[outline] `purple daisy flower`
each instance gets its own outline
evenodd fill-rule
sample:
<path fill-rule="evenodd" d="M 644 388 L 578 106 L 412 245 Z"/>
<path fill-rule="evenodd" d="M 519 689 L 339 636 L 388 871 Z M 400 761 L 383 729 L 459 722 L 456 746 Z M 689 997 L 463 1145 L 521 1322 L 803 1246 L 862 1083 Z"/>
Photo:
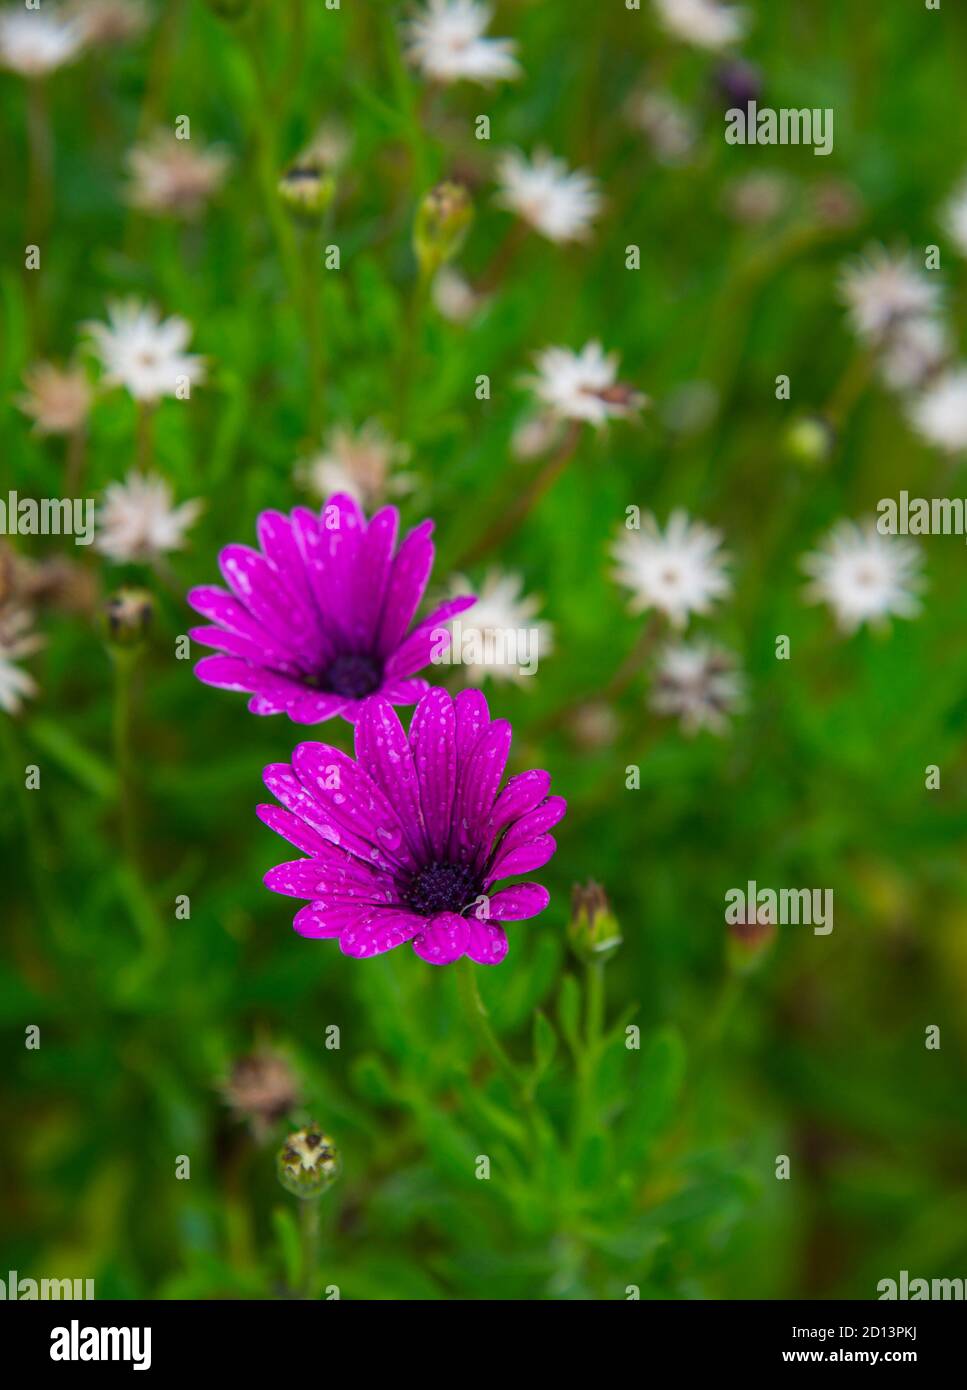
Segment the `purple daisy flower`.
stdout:
<path fill-rule="evenodd" d="M 274 510 L 261 513 L 256 527 L 261 550 L 235 543 L 220 551 L 219 566 L 231 592 L 216 586 L 195 587 L 187 601 L 214 625 L 190 629 L 192 638 L 221 654 L 202 658 L 194 672 L 205 684 L 250 693 L 249 709 L 260 716 L 285 712 L 294 723 L 315 724 L 338 715 L 354 723 L 362 700 L 377 691 L 394 704 L 413 704 L 428 687 L 426 680 L 413 678 L 440 645 L 441 625 L 476 601 L 468 595 L 449 600 L 412 628 L 413 616 L 422 599 L 433 564 L 432 521 L 426 520 L 408 533 L 397 550 L 398 509 L 387 505 L 368 522 L 355 500 L 341 493 L 330 498 L 318 515 L 299 506 L 288 516 Z"/>
<path fill-rule="evenodd" d="M 485 698 L 477 689 L 464 690 L 454 698 L 436 686 L 419 698 L 407 737 L 389 700 L 379 695 L 364 702 L 355 726 L 356 760 L 330 745 L 313 742 L 298 744 L 289 763 L 267 766 L 263 780 L 281 805 L 259 805 L 259 818 L 309 856 L 272 867 L 263 880 L 272 891 L 309 901 L 294 917 L 294 930 L 307 937 L 337 939 L 344 954 L 361 958 L 383 953 L 409 941 L 422 959 L 441 966 L 466 955 L 480 964 L 498 964 L 509 948 L 502 922 L 534 917 L 548 905 L 549 893 L 540 883 L 524 882 L 498 888 L 498 881 L 540 868 L 552 857 L 557 844 L 548 831 L 564 816 L 567 802 L 549 794 L 550 774 L 536 770 L 516 774 L 499 790 L 513 735 L 508 720 L 491 720 Z"/>

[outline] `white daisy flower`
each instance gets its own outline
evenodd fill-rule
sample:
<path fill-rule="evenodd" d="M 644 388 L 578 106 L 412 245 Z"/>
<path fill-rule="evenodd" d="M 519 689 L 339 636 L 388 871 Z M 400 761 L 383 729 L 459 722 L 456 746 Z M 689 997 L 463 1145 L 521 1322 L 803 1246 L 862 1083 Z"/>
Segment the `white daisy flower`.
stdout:
<path fill-rule="evenodd" d="M 892 390 L 905 391 L 921 387 L 938 372 L 950 356 L 952 349 L 951 337 L 944 323 L 936 318 L 913 318 L 901 321 L 889 336 L 879 364 L 883 380 Z"/>
<path fill-rule="evenodd" d="M 196 140 L 181 140 L 168 131 L 159 131 L 147 142 L 128 151 L 127 163 L 133 178 L 127 197 L 134 206 L 154 215 L 171 215 L 189 219 L 198 215 L 209 200 L 223 185 L 231 160 L 226 150 L 216 146 L 201 148 Z"/>
<path fill-rule="evenodd" d="M 745 9 L 721 4 L 718 0 L 654 0 L 655 8 L 666 30 L 677 38 L 702 48 L 717 50 L 737 42 L 744 37 L 748 26 L 748 18 Z"/>
<path fill-rule="evenodd" d="M 914 427 L 927 442 L 951 453 L 959 453 L 967 448 L 967 366 L 960 367 L 946 371 L 924 390 L 909 406 L 909 417 Z"/>
<path fill-rule="evenodd" d="M 492 8 L 475 0 L 428 0 L 427 6 L 406 25 L 407 59 L 420 68 L 424 75 L 433 81 L 449 83 L 464 79 L 486 84 L 502 79 L 514 79 L 520 75 L 521 69 L 514 56 L 515 45 L 512 40 L 487 38 L 485 32 L 492 17 Z"/>
<path fill-rule="evenodd" d="M 171 486 L 158 475 L 145 475 L 132 470 L 124 482 L 115 482 L 108 485 L 96 517 L 98 532 L 95 543 L 98 550 L 117 563 L 148 562 L 168 552 L 183 548 L 186 532 L 195 523 L 203 508 L 202 500 L 196 499 L 175 506 Z"/>
<path fill-rule="evenodd" d="M 322 500 L 343 491 L 368 509 L 379 504 L 389 495 L 400 496 L 412 490 L 416 480 L 411 474 L 392 473 L 393 467 L 408 460 L 409 449 L 391 438 L 377 421 L 368 421 L 356 430 L 346 426 L 335 426 L 325 436 L 322 452 L 297 464 L 295 474 L 297 482 Z"/>
<path fill-rule="evenodd" d="M 11 715 L 18 713 L 24 699 L 34 696 L 37 692 L 36 681 L 15 663 L 33 654 L 44 645 L 44 639 L 30 631 L 32 624 L 32 615 L 25 609 L 11 606 L 0 609 L 0 709 Z"/>
<path fill-rule="evenodd" d="M 806 591 L 808 601 L 825 603 L 830 606 L 842 631 L 852 632 L 865 622 L 882 627 L 890 616 L 914 617 L 921 607 L 915 593 L 923 587 L 920 548 L 905 539 L 881 534 L 872 521 L 861 525 L 843 520 L 835 525 L 816 551 L 803 557 L 802 567 L 813 578 Z"/>
<path fill-rule="evenodd" d="M 80 54 L 84 41 L 84 34 L 80 25 L 46 4 L 43 9 L 28 9 L 22 6 L 0 12 L 0 65 L 29 78 L 43 77 L 75 59 Z"/>
<path fill-rule="evenodd" d="M 87 417 L 93 402 L 93 392 L 84 370 L 74 366 L 61 368 L 52 363 L 41 361 L 24 371 L 23 377 L 26 393 L 16 400 L 18 407 L 34 421 L 34 428 L 40 435 L 71 434 L 80 429 Z"/>
<path fill-rule="evenodd" d="M 945 229 L 960 254 L 967 256 L 967 180 L 954 191 L 946 206 L 943 218 Z"/>
<path fill-rule="evenodd" d="M 597 182 L 584 171 L 570 171 L 564 160 L 554 157 L 547 150 L 537 150 L 530 161 L 519 151 L 506 151 L 498 161 L 499 203 L 518 215 L 522 220 L 551 241 L 560 242 L 583 240 L 588 236 L 591 223 L 601 208 L 602 201 Z"/>
<path fill-rule="evenodd" d="M 564 419 L 587 422 L 598 428 L 612 417 L 627 417 L 647 405 L 647 399 L 631 387 L 617 381 L 618 359 L 616 354 L 605 354 L 599 341 L 591 341 L 578 353 L 565 348 L 549 347 L 537 355 L 538 376 L 530 382 L 538 398 L 557 416 Z"/>
<path fill-rule="evenodd" d="M 483 302 L 483 297 L 476 292 L 465 276 L 451 266 L 444 265 L 437 273 L 432 282 L 431 292 L 433 303 L 441 317 L 451 322 L 462 323 L 471 318 Z"/>
<path fill-rule="evenodd" d="M 541 660 L 550 654 L 553 646 L 553 626 L 545 620 L 534 620 L 543 603 L 537 596 L 523 596 L 523 581 L 520 575 L 493 570 L 488 573 L 480 586 L 473 585 L 462 575 L 454 576 L 450 586 L 453 596 L 472 593 L 476 595 L 476 604 L 449 624 L 452 634 L 451 659 L 462 656 L 463 672 L 467 685 L 478 686 L 485 676 L 522 683 L 528 679 L 527 668 L 533 673 Z"/>
<path fill-rule="evenodd" d="M 674 98 L 663 92 L 636 92 L 626 107 L 628 118 L 646 137 L 656 158 L 665 165 L 679 165 L 685 163 L 694 152 L 697 136 L 695 121 L 690 111 Z"/>
<path fill-rule="evenodd" d="M 195 385 L 205 379 L 205 363 L 202 357 L 184 352 L 191 335 L 191 328 L 187 321 L 175 315 L 163 321 L 157 308 L 129 301 L 108 306 L 108 324 L 94 323 L 85 325 L 105 369 L 105 379 L 110 385 L 123 385 L 136 400 L 152 403 L 164 396 L 175 396 L 185 384 Z"/>
<path fill-rule="evenodd" d="M 840 280 L 840 294 L 847 306 L 855 332 L 862 338 L 878 341 L 904 321 L 911 318 L 921 318 L 932 315 L 938 306 L 940 294 L 939 286 L 922 271 L 909 253 L 892 254 L 875 245 L 867 251 L 864 258 L 845 267 Z"/>
<path fill-rule="evenodd" d="M 732 655 L 720 647 L 702 642 L 690 644 L 681 643 L 665 647 L 659 655 L 650 706 L 658 715 L 678 717 L 683 732 L 690 736 L 705 728 L 719 735 L 727 731 L 729 715 L 738 712 L 744 705 L 744 682 Z"/>
<path fill-rule="evenodd" d="M 612 554 L 618 565 L 614 578 L 632 592 L 631 612 L 641 612 L 652 608 L 665 615 L 675 628 L 685 628 L 690 614 L 706 614 L 716 602 L 731 593 L 731 582 L 724 570 L 729 559 L 720 549 L 722 534 L 698 521 L 692 522 L 684 510 L 676 510 L 670 515 L 665 532 L 661 531 L 654 516 L 648 513 L 643 516 L 641 531 L 624 530 L 614 544 Z"/>

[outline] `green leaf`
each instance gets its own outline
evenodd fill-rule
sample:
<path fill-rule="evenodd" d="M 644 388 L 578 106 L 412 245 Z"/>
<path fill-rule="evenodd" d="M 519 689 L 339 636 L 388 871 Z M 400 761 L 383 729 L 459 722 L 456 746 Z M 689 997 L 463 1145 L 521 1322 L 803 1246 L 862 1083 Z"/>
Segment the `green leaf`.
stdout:
<path fill-rule="evenodd" d="M 635 1101 L 631 1108 L 629 1124 L 633 1147 L 638 1152 L 667 1127 L 673 1116 L 685 1073 L 685 1046 L 678 1031 L 672 1028 L 664 1028 L 652 1034 L 639 1056 L 640 1075 L 635 1088 Z"/>
<path fill-rule="evenodd" d="M 366 1099 L 378 1104 L 390 1102 L 399 1098 L 399 1087 L 395 1085 L 383 1061 L 374 1053 L 365 1053 L 356 1060 L 352 1068 L 352 1076 L 357 1091 Z"/>
<path fill-rule="evenodd" d="M 61 722 L 38 716 L 30 722 L 28 733 L 30 740 L 53 759 L 63 769 L 94 794 L 105 799 L 116 797 L 116 777 L 110 766 L 78 741 Z"/>

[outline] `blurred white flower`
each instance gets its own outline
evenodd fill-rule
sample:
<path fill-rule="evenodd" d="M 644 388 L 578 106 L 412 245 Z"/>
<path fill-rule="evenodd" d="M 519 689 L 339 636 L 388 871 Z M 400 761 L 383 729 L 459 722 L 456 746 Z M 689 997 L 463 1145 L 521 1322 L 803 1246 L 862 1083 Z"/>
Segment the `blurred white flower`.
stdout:
<path fill-rule="evenodd" d="M 11 605 L 0 608 L 0 708 L 9 714 L 19 713 L 23 700 L 36 694 L 37 686 L 33 678 L 15 663 L 33 654 L 44 645 L 44 639 L 30 631 L 33 619 L 31 614 L 25 609 Z"/>
<path fill-rule="evenodd" d="M 85 326 L 92 340 L 105 370 L 105 380 L 110 384 L 124 386 L 136 400 L 152 403 L 167 395 L 174 396 L 187 384 L 192 385 L 204 381 L 205 363 L 202 357 L 185 353 L 191 334 L 191 327 L 183 318 L 175 316 L 162 320 L 158 309 L 130 300 L 108 306 L 108 324 L 90 323 Z"/>
<path fill-rule="evenodd" d="M 723 202 L 725 209 L 730 217 L 742 224 L 755 225 L 770 221 L 784 211 L 789 202 L 790 190 L 788 181 L 782 174 L 766 171 L 757 171 L 732 180 L 725 186 Z"/>
<path fill-rule="evenodd" d="M 108 485 L 96 517 L 97 527 L 96 548 L 117 563 L 148 562 L 165 553 L 183 548 L 186 531 L 195 523 L 203 508 L 203 501 L 196 499 L 175 506 L 171 486 L 158 475 L 145 475 L 132 470 L 124 482 L 115 482 Z"/>
<path fill-rule="evenodd" d="M 428 0 L 427 5 L 406 26 L 408 60 L 420 68 L 424 75 L 434 81 L 448 84 L 465 78 L 485 85 L 497 80 L 518 78 L 521 70 L 514 56 L 515 45 L 512 40 L 487 38 L 485 32 L 492 17 L 492 7 L 474 0 Z"/>
<path fill-rule="evenodd" d="M 744 683 L 733 655 L 721 648 L 704 642 L 666 646 L 659 654 L 650 706 L 659 715 L 678 717 L 683 733 L 693 735 L 703 728 L 722 735 L 727 729 L 729 715 L 738 712 L 744 705 Z"/>
<path fill-rule="evenodd" d="M 918 266 L 909 253 L 891 254 L 881 247 L 873 246 L 866 251 L 864 258 L 843 267 L 839 287 L 841 296 L 848 308 L 855 332 L 862 338 L 878 341 L 906 319 L 931 315 L 939 305 L 940 289 Z"/>
<path fill-rule="evenodd" d="M 390 438 L 378 422 L 370 420 L 355 430 L 345 426 L 334 426 L 326 435 L 321 452 L 296 465 L 296 480 L 323 501 L 337 492 L 346 492 L 367 509 L 379 504 L 388 496 L 399 496 L 411 491 L 416 482 L 412 474 L 392 473 L 394 466 L 405 462 L 409 456 L 408 448 Z"/>
<path fill-rule="evenodd" d="M 967 181 L 963 181 L 956 189 L 945 207 L 943 218 L 945 229 L 958 251 L 967 257 Z"/>
<path fill-rule="evenodd" d="M 901 321 L 889 335 L 880 360 L 880 371 L 884 381 L 892 390 L 903 391 L 921 387 L 934 376 L 948 359 L 952 350 L 951 337 L 944 323 L 936 318 L 912 318 Z"/>
<path fill-rule="evenodd" d="M 882 626 L 890 616 L 915 617 L 921 606 L 916 594 L 923 586 L 920 551 L 917 546 L 902 538 L 881 534 L 872 521 L 861 525 L 843 519 L 835 525 L 816 550 L 803 557 L 802 568 L 813 578 L 805 591 L 809 601 L 825 603 L 830 606 L 841 629 L 850 633 L 864 623 Z"/>
<path fill-rule="evenodd" d="M 696 124 L 691 112 L 673 97 L 664 92 L 636 92 L 630 99 L 626 108 L 629 121 L 644 133 L 656 158 L 663 164 L 678 165 L 686 162 L 694 150 L 697 138 Z"/>
<path fill-rule="evenodd" d="M 120 44 L 136 37 L 147 27 L 150 17 L 148 6 L 141 0 L 76 0 L 69 7 L 68 11 L 81 27 L 85 42 L 106 47 Z"/>
<path fill-rule="evenodd" d="M 602 200 L 596 180 L 583 171 L 570 171 L 564 160 L 554 157 L 547 150 L 536 150 L 530 161 L 519 151 L 507 151 L 498 160 L 499 203 L 515 213 L 533 228 L 551 241 L 560 242 L 586 239 L 590 230 L 590 224 L 601 208 Z"/>
<path fill-rule="evenodd" d="M 511 437 L 511 450 L 517 460 L 528 461 L 547 453 L 562 440 L 565 425 L 560 416 L 548 411 L 527 415 L 515 428 Z"/>
<path fill-rule="evenodd" d="M 678 38 L 702 48 L 717 50 L 739 41 L 746 33 L 748 22 L 746 11 L 739 7 L 722 5 L 718 0 L 654 0 L 655 8 L 666 30 Z"/>
<path fill-rule="evenodd" d="M 85 35 L 79 24 L 47 4 L 41 9 L 27 9 L 21 6 L 0 12 L 0 65 L 29 78 L 42 77 L 75 59 L 81 53 Z"/>
<path fill-rule="evenodd" d="M 553 644 L 553 626 L 545 620 L 534 620 L 543 603 L 537 596 L 523 596 L 523 580 L 520 575 L 491 570 L 480 585 L 472 585 L 465 576 L 455 575 L 451 582 L 451 595 L 476 594 L 476 604 L 451 622 L 454 655 L 463 647 L 464 652 L 482 653 L 481 664 L 463 664 L 463 676 L 468 685 L 477 686 L 485 676 L 524 684 L 528 678 L 521 668 L 523 659 L 529 658 L 535 664 L 550 654 Z"/>
<path fill-rule="evenodd" d="M 60 368 L 49 362 L 41 361 L 27 369 L 22 376 L 27 392 L 15 400 L 18 407 L 33 420 L 36 432 L 43 435 L 74 433 L 85 422 L 93 400 L 93 392 L 85 372 L 79 367 Z"/>
<path fill-rule="evenodd" d="M 611 705 L 602 700 L 585 703 L 576 708 L 568 721 L 568 726 L 577 746 L 586 751 L 594 751 L 612 745 L 620 732 L 620 720 Z"/>
<path fill-rule="evenodd" d="M 613 545 L 612 554 L 617 564 L 614 578 L 632 593 L 631 612 L 640 612 L 653 608 L 667 617 L 674 627 L 685 628 L 690 614 L 706 614 L 714 603 L 731 592 L 731 582 L 724 570 L 729 559 L 720 549 L 722 534 L 698 521 L 692 522 L 684 510 L 676 510 L 670 515 L 665 532 L 661 531 L 654 516 L 648 512 L 642 517 L 641 531 L 624 530 Z"/>
<path fill-rule="evenodd" d="M 612 417 L 628 417 L 648 403 L 646 398 L 630 386 L 617 381 L 618 359 L 616 354 L 605 354 L 599 341 L 591 341 L 578 353 L 565 348 L 549 347 L 538 354 L 536 360 L 538 375 L 530 382 L 538 398 L 558 417 L 576 421 L 583 421 L 599 427 Z"/>
<path fill-rule="evenodd" d="M 929 385 L 909 405 L 909 417 L 913 426 L 926 441 L 951 453 L 959 453 L 967 448 L 967 367 L 962 366 L 945 372 Z"/>
<path fill-rule="evenodd" d="M 451 266 L 446 265 L 441 268 L 433 279 L 431 291 L 434 306 L 443 318 L 452 322 L 464 322 L 473 316 L 482 303 L 482 296 L 477 293 L 465 276 Z"/>
<path fill-rule="evenodd" d="M 192 218 L 198 215 L 208 200 L 222 187 L 231 161 L 229 153 L 216 145 L 200 149 L 196 140 L 180 140 L 171 132 L 159 131 L 148 141 L 131 149 L 126 158 L 132 177 L 128 198 L 133 205 L 152 214 Z"/>

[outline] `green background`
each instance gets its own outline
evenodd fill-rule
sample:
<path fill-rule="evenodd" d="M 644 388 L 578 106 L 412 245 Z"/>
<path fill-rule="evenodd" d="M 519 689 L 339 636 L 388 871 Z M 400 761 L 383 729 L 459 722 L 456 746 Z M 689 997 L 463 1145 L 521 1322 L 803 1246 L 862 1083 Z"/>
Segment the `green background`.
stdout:
<path fill-rule="evenodd" d="M 755 4 L 745 55 L 762 69 L 764 105 L 834 108 L 835 151 L 726 147 L 711 58 L 665 37 L 644 5 L 501 3 L 490 32 L 517 38 L 524 78 L 489 91 L 465 83 L 433 94 L 401 65 L 395 4 L 268 5 L 227 23 L 198 1 L 168 4 L 145 37 L 117 52 L 90 54 L 48 82 L 56 150 L 55 213 L 33 322 L 23 297 L 24 82 L 0 74 L 5 144 L 0 391 L 3 484 L 30 496 L 60 496 L 64 445 L 38 439 L 11 402 L 41 334 L 44 354 L 70 356 L 79 325 L 128 292 L 189 318 L 211 381 L 156 413 L 155 462 L 181 499 L 207 500 L 169 591 L 145 569 L 119 569 L 51 537 L 17 543 L 37 559 L 67 548 L 109 594 L 125 579 L 157 590 L 158 617 L 135 679 L 134 741 L 143 862 L 136 873 L 122 854 L 112 744 L 113 672 L 96 620 L 50 611 L 39 620 L 49 644 L 31 663 L 43 695 L 3 728 L 3 1099 L 0 1272 L 95 1278 L 99 1297 L 282 1296 L 294 1285 L 297 1204 L 274 1181 L 274 1142 L 258 1146 L 217 1092 L 231 1060 L 265 1039 L 293 1061 L 311 1112 L 339 1144 L 344 1174 L 324 1200 L 319 1282 L 349 1298 L 623 1298 L 631 1285 L 645 1297 L 874 1297 L 878 1279 L 967 1273 L 963 1043 L 967 923 L 963 538 L 927 538 L 925 612 L 886 635 L 839 636 L 828 611 L 804 605 L 798 559 L 838 517 L 869 514 L 881 497 L 967 494 L 963 470 L 914 438 L 895 399 L 873 382 L 855 400 L 826 462 L 806 468 L 784 446 L 789 422 L 827 403 L 856 353 L 835 288 L 842 261 L 868 244 L 940 246 L 950 322 L 962 331 L 967 269 L 943 240 L 937 211 L 967 163 L 962 131 L 967 19 L 952 3 Z M 400 372 L 413 372 L 406 436 L 421 483 L 403 517 L 437 519 L 436 596 L 464 550 L 540 466 L 515 461 L 508 440 L 530 404 L 522 379 L 540 348 L 599 337 L 654 404 L 640 422 L 585 435 L 567 471 L 491 561 L 519 571 L 555 626 L 555 652 L 521 688 L 486 684 L 492 710 L 515 722 L 512 769 L 546 766 L 571 807 L 544 880 L 553 902 L 540 919 L 513 925 L 506 963 L 479 975 L 495 1026 L 522 1067 L 540 1066 L 538 1142 L 475 1040 L 450 970 L 433 970 L 406 950 L 361 963 L 290 931 L 290 905 L 260 883 L 286 847 L 254 818 L 263 768 L 314 732 L 247 714 L 244 698 L 200 686 L 173 647 L 192 619 L 176 591 L 215 579 L 219 546 L 253 539 L 257 511 L 302 502 L 291 471 L 330 423 L 380 418 L 394 432 Z M 608 547 L 630 503 L 666 514 L 677 503 L 722 529 L 734 560 L 735 596 L 695 628 L 742 654 L 749 705 L 726 738 L 687 738 L 648 712 L 646 672 L 615 701 L 615 738 L 594 751 L 543 725 L 576 699 L 606 688 L 640 631 L 609 573 Z M 477 216 L 459 264 L 482 275 L 511 225 L 491 197 L 495 151 L 542 144 L 601 178 L 608 204 L 587 246 L 561 249 L 530 236 L 483 313 L 462 327 L 413 310 L 412 219 L 420 194 L 446 174 L 471 183 Z M 143 131 L 181 115 L 236 156 L 224 194 L 187 229 L 132 214 L 123 202 L 123 154 Z M 300 242 L 273 201 L 276 178 L 326 117 L 342 121 L 353 139 L 325 236 L 305 248 L 323 333 L 326 385 L 310 380 L 303 295 L 287 279 L 279 245 Z M 748 978 L 729 970 L 723 894 L 752 877 L 762 885 L 833 888 L 836 930 L 826 938 L 789 926 Z M 592 877 L 608 888 L 625 940 L 606 972 L 609 1040 L 591 1059 L 583 1036 L 586 983 L 564 940 L 571 883 Z M 687 102 L 701 130 L 693 160 L 662 168 L 624 114 L 628 94 L 652 80 Z M 86 495 L 125 475 L 134 460 L 135 405 L 119 390 L 99 399 L 91 421 Z M 722 208 L 731 179 L 767 169 L 791 181 L 787 209 L 763 226 L 740 226 Z M 692 436 L 669 430 L 665 406 L 684 381 L 710 380 L 721 395 L 716 419 Z M 816 181 L 835 175 L 853 185 L 863 209 L 852 226 L 824 227 L 811 212 Z M 321 268 L 323 242 L 340 245 L 340 271 Z M 41 766 L 41 790 L 23 791 L 25 764 Z M 478 114 L 491 116 L 491 143 L 473 139 Z M 191 920 L 174 920 L 175 895 L 191 896 Z M 927 764 L 941 766 L 941 790 L 924 790 Z M 791 401 L 775 400 L 776 374 L 791 377 Z M 474 399 L 477 374 L 491 376 L 491 400 Z M 791 637 L 791 660 L 775 660 L 776 635 Z M 175 1180 L 176 1156 L 191 1157 L 191 1181 Z M 641 790 L 625 789 L 627 765 L 641 765 Z M 27 1025 L 40 1025 L 40 1050 L 24 1049 Z M 641 1050 L 624 1046 L 627 1023 L 641 1028 Z M 624 269 L 630 243 L 641 247 L 641 270 Z M 347 726 L 314 731 L 348 747 Z M 490 1181 L 474 1177 L 479 1154 L 491 1157 Z"/>

